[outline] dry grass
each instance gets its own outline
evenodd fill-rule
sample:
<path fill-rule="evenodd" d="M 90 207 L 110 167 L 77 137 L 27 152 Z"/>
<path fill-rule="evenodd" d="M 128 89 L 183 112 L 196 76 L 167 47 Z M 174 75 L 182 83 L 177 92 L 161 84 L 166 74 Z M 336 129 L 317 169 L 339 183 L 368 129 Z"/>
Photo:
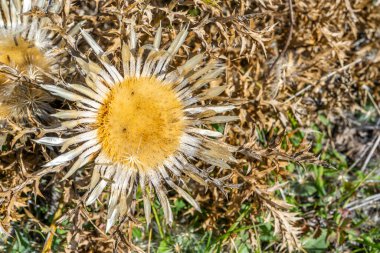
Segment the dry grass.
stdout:
<path fill-rule="evenodd" d="M 189 57 L 205 51 L 210 59 L 218 59 L 227 65 L 225 75 L 209 85 L 225 85 L 225 93 L 221 100 L 229 99 L 241 109 L 235 111 L 241 120 L 233 124 L 212 126 L 225 134 L 225 141 L 240 148 L 236 155 L 238 162 L 231 171 L 220 171 L 214 168 L 214 175 L 225 180 L 232 188 L 205 187 L 191 181 L 188 189 L 200 204 L 203 213 L 197 212 L 177 195 L 168 193 L 174 202 L 175 224 L 169 228 L 160 222 L 163 216 L 158 205 L 154 205 L 155 222 L 149 227 L 145 226 L 142 208 L 138 208 L 134 217 L 129 217 L 109 234 L 105 234 L 107 193 L 103 194 L 99 202 L 90 208 L 83 205 L 91 171 L 86 167 L 69 180 L 61 181 L 65 174 L 65 168 L 41 169 L 41 165 L 57 155 L 58 150 L 44 148 L 30 141 L 47 133 L 37 125 L 20 126 L 11 122 L 0 122 L 3 126 L 0 130 L 0 188 L 0 230 L 13 235 L 4 241 L 2 248 L 14 252 L 30 249 L 45 252 L 114 252 L 134 251 L 181 252 L 194 251 L 205 252 L 298 251 L 303 247 L 312 253 L 321 246 L 324 251 L 338 249 L 350 251 L 376 252 L 379 248 L 379 220 L 378 215 L 379 169 L 376 163 L 379 159 L 380 79 L 380 2 L 371 0 L 339 1 L 260 0 L 254 1 L 189 1 L 67 1 L 63 14 L 48 14 L 55 23 L 57 31 L 64 31 L 70 24 L 85 21 L 81 27 L 90 33 L 107 52 L 109 59 L 119 59 L 121 42 L 126 37 L 129 24 L 134 22 L 141 41 L 152 41 L 154 32 L 160 24 L 164 29 L 163 44 L 171 42 L 176 34 L 188 24 L 190 33 L 172 67 L 177 66 Z M 66 81 L 83 81 L 74 66 Z M 89 47 L 80 40 L 74 45 L 90 56 Z M 64 102 L 56 101 L 50 104 L 57 109 L 68 107 Z"/>

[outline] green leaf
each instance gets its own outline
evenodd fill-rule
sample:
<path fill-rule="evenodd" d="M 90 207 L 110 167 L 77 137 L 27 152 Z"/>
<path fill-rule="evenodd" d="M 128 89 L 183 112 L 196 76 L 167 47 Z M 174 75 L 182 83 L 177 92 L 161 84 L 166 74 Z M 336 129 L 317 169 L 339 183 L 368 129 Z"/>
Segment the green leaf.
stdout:
<path fill-rule="evenodd" d="M 304 241 L 303 247 L 309 251 L 310 252 L 326 252 L 324 251 L 328 248 L 329 244 L 327 240 L 327 231 L 326 229 L 322 229 L 322 231 L 321 235 L 317 238 L 309 238 Z"/>

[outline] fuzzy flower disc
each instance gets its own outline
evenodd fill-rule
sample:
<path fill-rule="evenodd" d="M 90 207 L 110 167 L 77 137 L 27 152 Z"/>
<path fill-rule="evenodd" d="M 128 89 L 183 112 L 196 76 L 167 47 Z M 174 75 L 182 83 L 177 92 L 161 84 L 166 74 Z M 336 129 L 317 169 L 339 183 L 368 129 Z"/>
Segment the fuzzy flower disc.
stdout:
<path fill-rule="evenodd" d="M 108 95 L 99 111 L 97 121 L 98 129 L 98 133 L 97 137 L 102 145 L 104 152 L 108 158 L 114 162 L 128 165 L 132 167 L 137 166 L 143 169 L 155 168 L 160 165 L 178 149 L 180 138 L 184 128 L 182 105 L 180 101 L 176 96 L 170 85 L 165 85 L 153 77 L 143 77 L 139 78 L 129 78 L 114 86 Z"/>

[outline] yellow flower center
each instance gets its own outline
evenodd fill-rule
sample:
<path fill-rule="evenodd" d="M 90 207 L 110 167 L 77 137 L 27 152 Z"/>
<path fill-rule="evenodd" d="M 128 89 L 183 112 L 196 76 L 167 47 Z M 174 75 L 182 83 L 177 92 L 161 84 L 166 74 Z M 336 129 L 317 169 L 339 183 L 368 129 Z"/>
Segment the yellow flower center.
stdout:
<path fill-rule="evenodd" d="M 159 165 L 178 149 L 185 123 L 184 121 L 183 106 L 170 85 L 165 85 L 160 81 L 153 77 L 142 77 L 140 78 L 128 78 L 122 82 L 114 86 L 108 95 L 100 109 L 97 120 L 98 134 L 98 138 L 102 146 L 103 151 L 111 161 L 142 169 L 154 168 Z"/>
<path fill-rule="evenodd" d="M 9 36 L 5 37 L 0 35 L 0 63 L 8 65 L 15 68 L 19 71 L 24 73 L 31 69 L 31 67 L 37 67 L 44 70 L 47 71 L 49 68 L 49 62 L 42 51 L 35 47 L 32 43 L 27 41 L 19 36 Z M 0 73 L 0 84 L 6 83 L 7 78 L 4 74 Z M 33 70 L 38 72 L 37 68 Z"/>

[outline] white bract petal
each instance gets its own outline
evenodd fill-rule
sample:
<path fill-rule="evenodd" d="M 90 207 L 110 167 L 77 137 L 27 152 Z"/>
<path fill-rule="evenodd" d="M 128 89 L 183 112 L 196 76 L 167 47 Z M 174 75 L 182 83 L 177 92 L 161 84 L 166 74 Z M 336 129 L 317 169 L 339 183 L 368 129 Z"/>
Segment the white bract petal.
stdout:
<path fill-rule="evenodd" d="M 69 119 L 86 118 L 95 118 L 97 117 L 97 113 L 91 111 L 87 111 L 69 110 L 65 110 L 51 115 L 57 118 L 64 119 Z"/>
<path fill-rule="evenodd" d="M 44 167 L 50 167 L 60 165 L 72 160 L 73 159 L 79 156 L 82 152 L 88 148 L 93 146 L 97 144 L 97 140 L 90 140 L 75 149 L 61 155 L 44 165 Z"/>
<path fill-rule="evenodd" d="M 33 141 L 39 144 L 53 146 L 60 146 L 64 143 L 65 139 L 56 137 L 44 137 L 37 140 L 35 140 Z"/>

